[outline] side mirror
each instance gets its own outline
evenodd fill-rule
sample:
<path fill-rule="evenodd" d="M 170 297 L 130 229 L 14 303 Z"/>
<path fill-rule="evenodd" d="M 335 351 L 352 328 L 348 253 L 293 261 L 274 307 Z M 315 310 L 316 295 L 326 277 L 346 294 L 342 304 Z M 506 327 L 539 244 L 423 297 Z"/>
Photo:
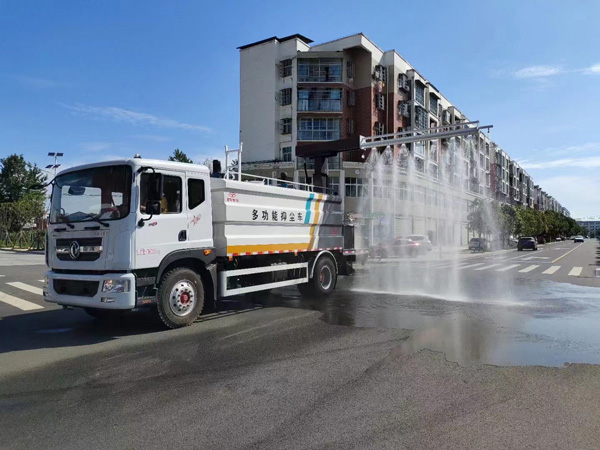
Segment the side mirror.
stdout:
<path fill-rule="evenodd" d="M 161 202 L 159 201 L 150 201 L 146 202 L 146 214 L 155 215 L 160 215 L 161 211 Z"/>
<path fill-rule="evenodd" d="M 149 214 L 148 218 L 140 218 L 137 224 L 139 227 L 143 227 L 145 222 L 150 220 L 154 215 L 160 215 L 161 209 L 161 201 L 147 201 L 145 205 L 145 211 L 142 211 L 142 213 Z"/>

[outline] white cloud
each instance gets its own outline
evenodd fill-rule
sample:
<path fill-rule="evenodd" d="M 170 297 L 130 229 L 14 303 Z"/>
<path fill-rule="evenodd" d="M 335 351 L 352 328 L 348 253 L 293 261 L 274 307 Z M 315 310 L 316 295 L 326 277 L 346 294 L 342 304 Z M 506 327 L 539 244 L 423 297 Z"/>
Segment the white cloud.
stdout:
<path fill-rule="evenodd" d="M 584 73 L 590 75 L 600 75 L 600 63 L 598 63 L 596 64 L 591 66 L 583 70 Z"/>
<path fill-rule="evenodd" d="M 548 77 L 556 75 L 563 73 L 563 69 L 558 66 L 539 65 L 537 66 L 532 66 L 523 68 L 518 70 L 513 73 L 514 77 L 519 78 L 539 78 Z"/>
<path fill-rule="evenodd" d="M 99 119 L 105 119 L 137 125 L 151 125 L 160 127 L 180 129 L 184 130 L 210 132 L 210 128 L 200 125 L 186 123 L 167 118 L 162 118 L 151 114 L 115 107 L 101 107 L 79 104 L 70 105 L 64 104 L 60 105 L 76 113 Z"/>
<path fill-rule="evenodd" d="M 528 160 L 524 160 L 519 164 L 526 169 L 539 169 L 537 170 L 560 168 L 600 168 L 600 156 L 591 156 L 593 157 L 575 158 L 565 158 L 547 161 L 539 161 L 539 162 Z"/>

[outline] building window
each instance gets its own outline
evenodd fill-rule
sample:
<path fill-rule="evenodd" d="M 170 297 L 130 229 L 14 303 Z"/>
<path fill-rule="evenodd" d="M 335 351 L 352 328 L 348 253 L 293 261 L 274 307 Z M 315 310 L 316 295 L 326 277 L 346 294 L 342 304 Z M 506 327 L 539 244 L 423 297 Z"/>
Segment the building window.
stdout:
<path fill-rule="evenodd" d="M 292 160 L 292 146 L 282 147 L 282 161 L 285 162 L 291 162 Z"/>
<path fill-rule="evenodd" d="M 417 129 L 423 129 L 428 128 L 428 121 L 427 112 L 423 107 L 419 106 L 418 105 L 415 109 L 415 125 Z"/>
<path fill-rule="evenodd" d="M 355 67 L 353 62 L 351 61 L 347 61 L 346 64 L 346 74 L 348 79 L 353 79 L 355 76 Z"/>
<path fill-rule="evenodd" d="M 376 122 L 374 126 L 374 134 L 377 135 L 381 135 L 385 134 L 385 124 L 381 122 Z"/>
<path fill-rule="evenodd" d="M 423 141 L 419 141 L 421 142 L 415 142 L 414 146 L 414 150 L 415 154 L 422 155 L 420 156 L 425 156 L 425 145 Z"/>
<path fill-rule="evenodd" d="M 376 94 L 375 97 L 375 105 L 377 109 L 385 110 L 385 95 L 383 94 Z"/>
<path fill-rule="evenodd" d="M 367 192 L 367 185 L 362 178 L 345 177 L 345 193 L 346 197 L 361 197 L 366 196 Z"/>
<path fill-rule="evenodd" d="M 419 82 L 415 82 L 415 101 L 422 106 L 425 107 L 425 86 Z"/>
<path fill-rule="evenodd" d="M 298 82 L 342 82 L 342 60 L 340 59 L 312 58 L 314 59 L 298 59 Z"/>
<path fill-rule="evenodd" d="M 292 90 L 291 88 L 288 88 L 280 90 L 280 104 L 281 106 L 290 105 L 292 102 Z"/>
<path fill-rule="evenodd" d="M 298 189 L 308 191 L 310 186 L 312 186 L 312 177 L 305 178 L 307 177 L 303 176 L 299 176 L 299 182 L 300 184 Z"/>
<path fill-rule="evenodd" d="M 340 178 L 336 176 L 337 177 L 329 177 L 329 186 L 331 190 L 332 194 L 339 195 L 339 188 Z"/>
<path fill-rule="evenodd" d="M 340 139 L 341 129 L 341 119 L 335 118 L 300 118 L 299 123 L 298 140 L 309 141 L 319 141 L 336 140 Z"/>
<path fill-rule="evenodd" d="M 292 61 L 291 59 L 287 59 L 280 62 L 280 73 L 281 77 L 287 77 L 292 75 Z"/>
<path fill-rule="evenodd" d="M 437 117 L 438 115 L 438 98 L 434 95 L 430 95 L 429 99 L 430 101 L 429 105 L 429 109 L 430 113 Z"/>
<path fill-rule="evenodd" d="M 438 161 L 438 141 L 431 141 L 430 144 L 430 153 L 429 155 L 431 160 L 437 163 Z"/>
<path fill-rule="evenodd" d="M 298 90 L 298 111 L 312 111 L 335 112 L 342 111 L 342 89 L 322 88 L 303 88 Z"/>
<path fill-rule="evenodd" d="M 354 123 L 353 119 L 349 118 L 347 118 L 346 121 L 346 132 L 347 136 L 352 136 L 354 133 Z"/>
<path fill-rule="evenodd" d="M 290 118 L 285 118 L 280 120 L 280 133 L 283 135 L 291 134 L 292 132 L 292 119 Z"/>
<path fill-rule="evenodd" d="M 424 173 L 425 169 L 425 167 L 424 160 L 419 158 L 415 158 L 415 167 L 416 171 L 421 172 L 419 173 Z"/>
<path fill-rule="evenodd" d="M 348 91 L 347 98 L 347 102 L 348 106 L 355 106 L 356 104 L 356 95 L 355 91 Z"/>

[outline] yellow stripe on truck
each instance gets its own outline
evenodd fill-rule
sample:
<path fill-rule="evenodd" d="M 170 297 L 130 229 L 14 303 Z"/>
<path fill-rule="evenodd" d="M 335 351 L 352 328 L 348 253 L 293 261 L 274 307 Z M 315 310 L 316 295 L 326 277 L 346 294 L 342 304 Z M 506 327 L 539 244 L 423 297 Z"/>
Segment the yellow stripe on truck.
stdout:
<path fill-rule="evenodd" d="M 304 243 L 276 244 L 264 244 L 250 245 L 228 246 L 227 249 L 227 254 L 230 255 L 234 254 L 253 253 L 275 252 L 276 251 L 282 252 L 289 251 L 287 252 L 302 251 L 310 248 L 308 243 Z"/>

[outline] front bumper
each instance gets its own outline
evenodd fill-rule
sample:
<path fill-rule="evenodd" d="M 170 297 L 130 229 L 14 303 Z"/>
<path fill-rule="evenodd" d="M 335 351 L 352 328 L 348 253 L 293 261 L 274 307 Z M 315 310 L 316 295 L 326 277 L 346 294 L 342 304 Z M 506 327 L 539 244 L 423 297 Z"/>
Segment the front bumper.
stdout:
<path fill-rule="evenodd" d="M 46 274 L 49 283 L 44 285 L 43 292 L 44 301 L 64 305 L 90 308 L 107 309 L 114 309 L 127 310 L 135 308 L 136 304 L 136 296 L 135 289 L 136 283 L 135 276 L 131 273 L 110 273 L 102 275 L 72 274 L 57 273 L 49 270 Z M 98 283 L 96 292 L 88 292 L 85 296 L 78 293 L 68 293 L 58 293 L 55 289 L 55 280 L 68 287 L 70 281 L 74 283 Z M 123 292 L 119 293 L 111 292 L 102 292 L 103 280 L 129 280 L 129 292 Z"/>

